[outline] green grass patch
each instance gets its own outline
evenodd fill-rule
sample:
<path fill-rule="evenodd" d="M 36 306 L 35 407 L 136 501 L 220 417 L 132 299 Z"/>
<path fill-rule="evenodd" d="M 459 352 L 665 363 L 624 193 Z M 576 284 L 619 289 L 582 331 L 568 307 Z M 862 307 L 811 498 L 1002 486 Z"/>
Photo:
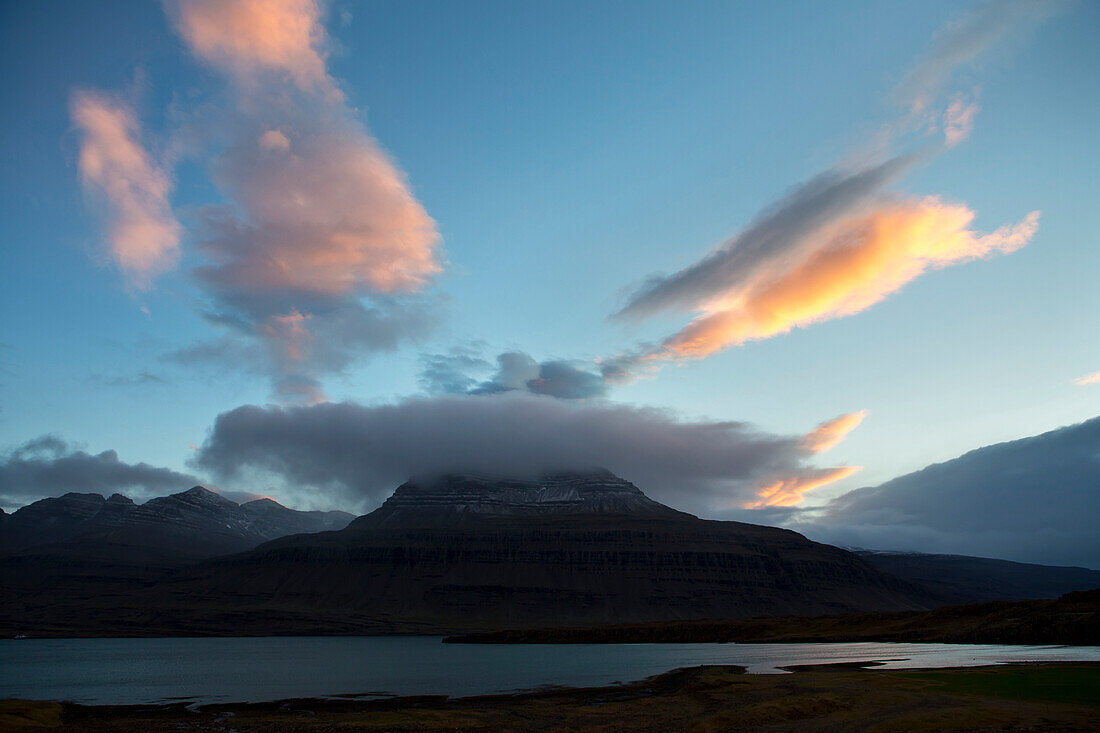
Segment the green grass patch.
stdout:
<path fill-rule="evenodd" d="M 1023 665 L 990 669 L 956 670 L 937 672 L 923 672 L 905 673 L 906 677 L 936 682 L 946 692 L 1031 701 L 1100 706 L 1100 665 L 1028 666 Z"/>

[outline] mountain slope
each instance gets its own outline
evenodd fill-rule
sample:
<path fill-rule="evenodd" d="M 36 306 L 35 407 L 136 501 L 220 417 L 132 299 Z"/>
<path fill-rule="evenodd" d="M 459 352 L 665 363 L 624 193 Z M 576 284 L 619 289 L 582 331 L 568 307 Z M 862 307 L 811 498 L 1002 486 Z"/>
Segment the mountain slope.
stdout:
<path fill-rule="evenodd" d="M 188 491 L 152 499 L 141 505 L 118 493 L 106 499 L 100 495 L 71 493 L 38 501 L 11 514 L 0 527 L 0 552 L 6 555 L 90 553 L 98 557 L 114 556 L 121 560 L 162 559 L 180 563 L 250 549 L 265 541 L 299 532 L 312 532 L 343 528 L 354 516 L 344 512 L 302 512 L 289 509 L 269 499 L 254 500 L 240 505 L 197 485 Z"/>
<path fill-rule="evenodd" d="M 928 607 L 933 601 L 918 587 L 881 572 L 848 551 L 812 542 L 792 531 L 738 523 L 701 520 L 652 501 L 627 481 L 603 473 L 547 476 L 536 483 L 460 475 L 403 484 L 383 506 L 340 531 L 281 538 L 244 554 L 210 560 L 186 569 L 143 593 L 141 604 L 166 609 L 189 609 L 181 625 L 201 623 L 211 633 L 203 599 L 216 599 L 220 614 L 230 610 L 249 633 L 295 633 L 333 629 L 362 633 L 429 631 L 746 616 L 768 614 L 815 614 L 862 610 L 896 610 Z"/>
<path fill-rule="evenodd" d="M 1075 591 L 1085 591 L 1100 588 L 1100 571 L 1077 567 L 1048 566 L 966 556 L 857 550 L 856 554 L 883 571 L 923 586 L 942 603 L 951 604 L 1009 600 L 1044 599 L 1053 598 Z"/>

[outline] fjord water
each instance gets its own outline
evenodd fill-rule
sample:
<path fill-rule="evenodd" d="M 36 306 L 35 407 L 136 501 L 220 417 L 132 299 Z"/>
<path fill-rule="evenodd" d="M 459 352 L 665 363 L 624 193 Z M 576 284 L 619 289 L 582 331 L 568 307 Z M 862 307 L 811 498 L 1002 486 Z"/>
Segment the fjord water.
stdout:
<path fill-rule="evenodd" d="M 44 639 L 0 640 L 0 699 L 64 700 L 89 704 L 139 704 L 184 699 L 202 703 L 273 700 L 302 697 L 439 694 L 461 696 L 532 689 L 544 686 L 594 686 L 633 681 L 680 667 L 707 664 L 736 664 L 756 673 L 772 673 L 787 665 L 880 660 L 885 668 L 946 667 L 1034 661 L 1100 661 L 1100 647 L 1064 647 L 875 643 L 806 644 L 714 644 L 508 645 L 441 644 L 441 637 L 382 637 L 153 638 L 135 639 Z"/>

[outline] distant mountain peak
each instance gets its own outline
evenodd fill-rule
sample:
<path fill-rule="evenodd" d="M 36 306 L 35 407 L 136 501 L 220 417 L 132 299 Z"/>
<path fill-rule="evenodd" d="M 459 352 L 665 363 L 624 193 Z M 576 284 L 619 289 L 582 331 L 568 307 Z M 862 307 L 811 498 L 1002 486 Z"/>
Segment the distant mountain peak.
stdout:
<path fill-rule="evenodd" d="M 537 515 L 629 515 L 649 517 L 684 517 L 688 515 L 652 500 L 633 484 L 604 469 L 587 471 L 554 471 L 534 480 L 512 478 L 465 472 L 411 480 L 400 486 L 380 508 L 352 524 L 359 526 L 367 526 L 381 522 L 387 524 L 426 520 L 449 522 L 461 518 Z"/>

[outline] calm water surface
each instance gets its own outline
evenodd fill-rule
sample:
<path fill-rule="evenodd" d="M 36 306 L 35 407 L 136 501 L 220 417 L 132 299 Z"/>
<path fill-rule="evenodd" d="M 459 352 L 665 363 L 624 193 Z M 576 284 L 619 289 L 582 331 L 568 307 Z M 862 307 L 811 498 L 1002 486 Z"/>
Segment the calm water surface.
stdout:
<path fill-rule="evenodd" d="M 1100 647 L 1079 647 L 858 643 L 822 644 L 751 644 L 453 645 L 440 643 L 441 637 L 271 637 L 267 638 L 84 639 L 0 640 L 0 698 L 65 700 L 93 704 L 155 703 L 180 698 L 197 702 L 258 701 L 339 695 L 436 694 L 460 696 L 529 689 L 550 685 L 591 686 L 633 681 L 680 667 L 704 664 L 736 664 L 756 673 L 775 673 L 784 665 L 853 661 L 884 660 L 886 668 L 969 666 L 1024 661 L 1100 661 Z"/>

